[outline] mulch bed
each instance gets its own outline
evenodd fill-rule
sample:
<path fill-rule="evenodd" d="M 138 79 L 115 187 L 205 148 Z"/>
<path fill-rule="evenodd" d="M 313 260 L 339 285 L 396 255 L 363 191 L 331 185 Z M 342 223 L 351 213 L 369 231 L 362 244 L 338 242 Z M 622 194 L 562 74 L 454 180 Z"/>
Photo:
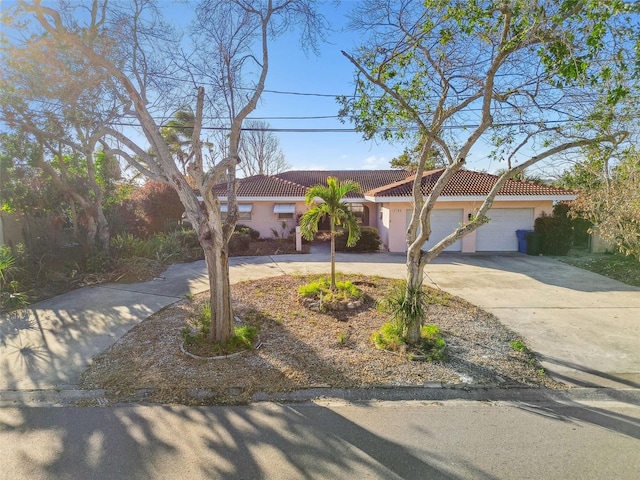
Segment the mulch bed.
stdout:
<path fill-rule="evenodd" d="M 442 363 L 412 362 L 405 357 L 376 349 L 370 339 L 372 333 L 391 318 L 378 307 L 378 301 L 390 293 L 394 281 L 378 277 L 348 277 L 361 286 L 366 299 L 362 306 L 346 311 L 321 313 L 308 310 L 299 301 L 297 288 L 311 279 L 303 276 L 283 276 L 235 284 L 232 289 L 234 311 L 243 322 L 259 328 L 259 347 L 235 357 L 218 360 L 197 360 L 181 352 L 181 329 L 207 299 L 206 293 L 179 302 L 154 315 L 133 329 L 112 347 L 96 358 L 82 378 L 82 387 L 90 389 L 105 389 L 111 401 L 144 401 L 193 405 L 206 404 L 245 404 L 259 394 L 273 395 L 314 387 L 353 388 L 371 388 L 381 386 L 413 386 L 436 382 L 447 384 L 471 383 L 510 387 L 525 386 L 559 388 L 563 387 L 546 376 L 531 353 L 514 351 L 509 344 L 518 337 L 491 315 L 456 297 L 430 306 L 426 323 L 434 323 L 440 327 L 448 346 L 448 359 Z"/>

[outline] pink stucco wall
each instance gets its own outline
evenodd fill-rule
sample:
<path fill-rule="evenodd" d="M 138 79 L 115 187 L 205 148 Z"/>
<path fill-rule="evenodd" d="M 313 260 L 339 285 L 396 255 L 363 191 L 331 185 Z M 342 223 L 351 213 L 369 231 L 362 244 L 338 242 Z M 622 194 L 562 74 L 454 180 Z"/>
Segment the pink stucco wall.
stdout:
<path fill-rule="evenodd" d="M 251 201 L 238 199 L 238 204 L 252 204 L 251 220 L 244 220 L 240 219 L 238 223 L 248 226 L 260 232 L 261 238 L 270 238 L 274 236 L 271 229 L 274 228 L 281 234 L 282 228 L 281 223 L 283 221 L 278 219 L 278 215 L 274 212 L 274 204 L 294 203 L 296 212 L 293 219 L 286 220 L 288 230 L 295 229 L 296 223 L 296 219 L 302 214 L 307 211 L 309 207 L 302 201 L 295 202 L 282 200 L 277 202 L 273 201 Z M 379 228 L 378 221 L 378 207 L 375 203 L 369 202 L 363 202 L 369 209 L 369 215 L 367 220 L 369 225 Z"/>
<path fill-rule="evenodd" d="M 274 205 L 277 203 L 295 203 L 296 212 L 293 219 L 286 220 L 288 229 L 295 228 L 297 216 L 308 210 L 304 202 L 247 202 L 240 200 L 239 203 L 250 203 L 253 205 L 251 215 L 251 220 L 239 220 L 238 223 L 246 225 L 260 232 L 261 238 L 273 238 L 272 227 L 280 233 L 282 229 L 281 225 L 282 221 L 278 220 L 278 216 L 274 211 Z"/>

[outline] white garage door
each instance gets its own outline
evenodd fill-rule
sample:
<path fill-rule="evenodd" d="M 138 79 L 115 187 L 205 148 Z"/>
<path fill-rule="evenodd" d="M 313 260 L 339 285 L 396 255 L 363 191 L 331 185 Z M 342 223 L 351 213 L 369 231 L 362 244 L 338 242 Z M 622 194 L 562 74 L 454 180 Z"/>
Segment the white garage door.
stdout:
<path fill-rule="evenodd" d="M 463 209 L 434 209 L 431 214 L 431 222 L 432 232 L 429 240 L 425 245 L 424 249 L 428 249 L 453 232 L 457 228 L 458 228 L 463 220 Z M 461 251 L 461 241 L 459 240 L 444 250 L 446 251 Z M 406 210 L 406 225 L 408 226 L 411 219 L 412 210 Z"/>
<path fill-rule="evenodd" d="M 533 209 L 503 209 L 495 208 L 488 211 L 487 217 L 491 219 L 488 223 L 480 227 L 476 232 L 476 251 L 518 251 L 518 243 L 516 235 L 516 230 L 530 230 L 533 226 Z"/>

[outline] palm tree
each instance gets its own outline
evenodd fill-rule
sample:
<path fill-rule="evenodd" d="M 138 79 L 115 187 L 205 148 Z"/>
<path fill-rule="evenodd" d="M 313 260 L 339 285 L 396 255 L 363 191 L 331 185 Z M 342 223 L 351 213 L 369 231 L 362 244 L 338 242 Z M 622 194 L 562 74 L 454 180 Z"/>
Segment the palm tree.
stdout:
<path fill-rule="evenodd" d="M 331 255 L 331 289 L 336 290 L 335 277 L 335 240 L 336 226 L 342 226 L 348 230 L 347 246 L 354 246 L 360 236 L 360 232 L 356 218 L 351 211 L 346 202 L 341 201 L 350 192 L 360 192 L 360 187 L 358 183 L 350 180 L 340 182 L 334 177 L 327 177 L 327 186 L 321 185 L 316 185 L 308 189 L 305 198 L 307 205 L 314 205 L 300 217 L 301 234 L 307 240 L 312 240 L 317 232 L 320 221 L 328 215 L 330 223 Z M 314 204 L 316 198 L 322 199 L 322 203 Z"/>
<path fill-rule="evenodd" d="M 190 143 L 195 123 L 195 115 L 190 109 L 184 109 L 176 112 L 173 118 L 167 122 L 161 129 L 161 133 L 177 161 L 181 166 L 183 174 L 187 175 L 187 163 L 190 157 L 190 153 L 184 149 L 190 145 Z"/>

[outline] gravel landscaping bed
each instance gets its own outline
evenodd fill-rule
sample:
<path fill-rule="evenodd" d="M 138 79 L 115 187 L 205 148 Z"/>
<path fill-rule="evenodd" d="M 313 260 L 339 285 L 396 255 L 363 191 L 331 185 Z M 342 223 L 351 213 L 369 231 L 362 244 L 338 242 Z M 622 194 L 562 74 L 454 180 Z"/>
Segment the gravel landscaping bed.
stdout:
<path fill-rule="evenodd" d="M 235 315 L 244 322 L 259 328 L 259 342 L 254 349 L 230 358 L 213 360 L 192 358 L 181 351 L 181 329 L 207 299 L 208 293 L 183 300 L 152 316 L 133 329 L 114 345 L 96 358 L 82 378 L 82 388 L 105 389 L 107 398 L 112 402 L 140 401 L 194 405 L 203 404 L 238 404 L 250 402 L 256 396 L 273 395 L 311 388 L 370 388 L 382 386 L 405 386 L 471 383 L 511 388 L 520 386 L 562 388 L 542 371 L 533 354 L 513 350 L 509 344 L 518 337 L 491 315 L 461 300 L 440 292 L 434 292 L 426 323 L 438 324 L 448 345 L 448 357 L 445 363 L 413 362 L 404 356 L 376 349 L 370 339 L 372 333 L 390 318 L 376 303 L 390 292 L 394 281 L 377 277 L 349 277 L 366 295 L 361 307 L 333 313 L 319 313 L 305 308 L 298 299 L 297 287 L 310 279 L 302 276 L 283 276 L 237 284 L 232 287 Z"/>

